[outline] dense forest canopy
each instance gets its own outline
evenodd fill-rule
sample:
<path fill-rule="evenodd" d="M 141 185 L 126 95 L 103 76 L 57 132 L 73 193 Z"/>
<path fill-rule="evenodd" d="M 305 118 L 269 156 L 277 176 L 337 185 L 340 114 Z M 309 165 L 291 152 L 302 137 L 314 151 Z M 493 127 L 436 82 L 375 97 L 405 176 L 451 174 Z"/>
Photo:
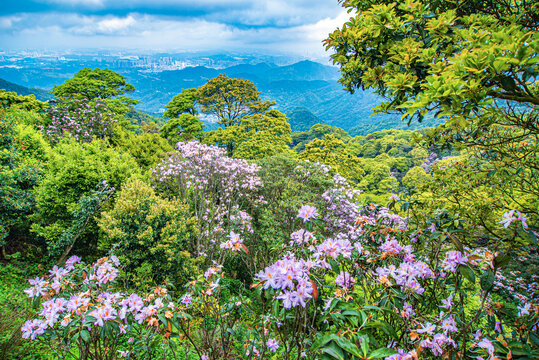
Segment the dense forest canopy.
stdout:
<path fill-rule="evenodd" d="M 405 124 L 437 119 L 443 124 L 420 130 L 391 129 L 358 135 L 328 124 L 299 107 L 294 116 L 303 119 L 302 131 L 292 131 L 288 116 L 275 108 L 277 101 L 263 100 L 253 81 L 218 74 L 199 87 L 186 88 L 171 98 L 161 119 L 135 111 L 134 86 L 114 70 L 85 68 L 51 91 L 56 98 L 41 102 L 35 96 L 0 90 L 0 270 L 0 359 L 182 359 L 205 360 L 248 359 L 375 359 L 396 360 L 429 359 L 535 359 L 539 357 L 539 159 L 538 4 L 524 0 L 490 1 L 342 0 L 351 18 L 324 41 L 348 91 L 370 89 L 387 99 L 373 111 L 399 114 Z M 213 118 L 219 127 L 207 131 L 202 119 Z"/>

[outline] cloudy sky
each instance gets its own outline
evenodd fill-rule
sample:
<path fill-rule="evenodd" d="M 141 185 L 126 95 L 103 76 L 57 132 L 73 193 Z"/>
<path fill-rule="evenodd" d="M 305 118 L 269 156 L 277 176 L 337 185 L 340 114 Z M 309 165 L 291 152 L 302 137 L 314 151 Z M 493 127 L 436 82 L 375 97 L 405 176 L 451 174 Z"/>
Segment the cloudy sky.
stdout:
<path fill-rule="evenodd" d="M 3 0 L 0 9 L 0 49 L 9 50 L 33 49 L 37 50 L 98 49 L 130 49 L 148 51 L 190 51 L 223 50 L 276 52 L 315 57 L 325 54 L 321 41 L 333 30 L 344 23 L 350 16 L 338 5 L 338 0 L 99 0 Z"/>

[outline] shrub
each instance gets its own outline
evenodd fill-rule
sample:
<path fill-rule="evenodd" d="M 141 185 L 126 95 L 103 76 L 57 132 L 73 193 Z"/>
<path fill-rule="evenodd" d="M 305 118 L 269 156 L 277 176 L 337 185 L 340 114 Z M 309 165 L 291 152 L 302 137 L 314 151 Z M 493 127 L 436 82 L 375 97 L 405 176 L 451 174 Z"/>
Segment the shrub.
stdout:
<path fill-rule="evenodd" d="M 123 262 L 125 271 L 137 287 L 145 287 L 149 285 L 161 284 L 166 280 L 181 284 L 187 282 L 191 276 L 198 272 L 196 262 L 186 250 L 195 239 L 197 235 L 195 218 L 190 216 L 186 205 L 176 199 L 170 200 L 159 197 L 149 185 L 135 177 L 131 177 L 123 186 L 112 209 L 103 213 L 98 224 L 104 235 L 100 240 L 99 246 L 101 250 L 111 250 Z"/>

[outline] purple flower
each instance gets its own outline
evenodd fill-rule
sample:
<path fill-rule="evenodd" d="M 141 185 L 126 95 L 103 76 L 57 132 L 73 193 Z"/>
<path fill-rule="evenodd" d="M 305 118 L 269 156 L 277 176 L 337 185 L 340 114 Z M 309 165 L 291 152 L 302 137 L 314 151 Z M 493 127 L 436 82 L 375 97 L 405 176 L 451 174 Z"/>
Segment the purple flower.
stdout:
<path fill-rule="evenodd" d="M 518 306 L 519 313 L 518 314 L 519 317 L 526 315 L 529 315 L 530 313 L 531 304 L 529 303 L 527 303 L 523 306 Z"/>
<path fill-rule="evenodd" d="M 298 218 L 302 218 L 305 222 L 311 221 L 309 220 L 315 218 L 319 215 L 316 208 L 312 206 L 308 205 L 303 205 L 300 209 L 297 216 Z"/>
<path fill-rule="evenodd" d="M 279 342 L 275 339 L 271 338 L 267 340 L 266 345 L 271 350 L 269 351 L 276 352 L 279 346 Z"/>
<path fill-rule="evenodd" d="M 27 320 L 21 328 L 22 334 L 22 338 L 34 340 L 37 336 L 42 335 L 47 326 L 44 322 L 38 319 L 33 319 L 35 320 Z"/>
<path fill-rule="evenodd" d="M 452 316 L 450 316 L 447 318 L 442 320 L 442 322 L 440 328 L 444 330 L 445 330 L 446 334 L 448 332 L 454 332 L 458 330 L 456 326 L 456 323 Z"/>
<path fill-rule="evenodd" d="M 493 345 L 491 341 L 486 338 L 483 339 L 476 345 L 486 350 L 490 357 L 494 357 L 494 352 L 495 350 Z"/>
<path fill-rule="evenodd" d="M 431 322 L 426 322 L 421 328 L 416 330 L 417 333 L 427 333 L 431 335 L 434 334 L 435 329 L 436 331 L 436 326 L 430 323 Z"/>
<path fill-rule="evenodd" d="M 454 272 L 455 272 L 459 264 L 460 265 L 465 265 L 468 261 L 468 257 L 466 256 L 462 253 L 458 251 L 449 251 L 446 255 L 446 257 L 442 263 L 442 267 L 445 271 Z"/>
<path fill-rule="evenodd" d="M 502 220 L 498 223 L 503 224 L 504 228 L 508 228 L 513 221 L 521 221 L 522 227 L 526 229 L 528 228 L 528 226 L 526 222 L 527 218 L 522 215 L 520 211 L 514 209 L 504 213 Z"/>

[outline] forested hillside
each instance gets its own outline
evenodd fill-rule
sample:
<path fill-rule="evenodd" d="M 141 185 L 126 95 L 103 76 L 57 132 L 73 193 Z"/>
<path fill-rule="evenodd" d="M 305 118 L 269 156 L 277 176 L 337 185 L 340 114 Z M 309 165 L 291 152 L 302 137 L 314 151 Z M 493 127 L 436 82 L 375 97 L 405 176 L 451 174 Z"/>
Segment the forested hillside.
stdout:
<path fill-rule="evenodd" d="M 287 66 L 279 66 L 267 63 L 251 64 L 244 64 L 218 69 L 202 66 L 189 67 L 179 70 L 168 70 L 157 72 L 144 72 L 134 68 L 123 68 L 117 71 L 136 87 L 131 97 L 141 101 L 136 108 L 149 114 L 159 116 L 163 113 L 165 106 L 173 96 L 185 89 L 201 86 L 208 80 L 223 73 L 232 78 L 243 78 L 254 82 L 263 99 L 277 101 L 276 108 L 288 115 L 293 130 L 305 130 L 302 120 L 294 116 L 297 108 L 305 108 L 322 122 L 343 128 L 347 130 L 357 127 L 377 126 L 373 131 L 383 130 L 401 126 L 399 117 L 394 115 L 377 116 L 371 117 L 371 109 L 382 100 L 370 92 L 359 92 L 353 95 L 345 92 L 337 81 L 339 77 L 337 68 L 310 61 L 303 61 Z M 64 64 L 57 67 L 43 69 L 38 67 L 25 69 L 0 68 L 0 78 L 7 78 L 14 82 L 34 87 L 51 88 L 58 85 L 80 69 L 74 69 Z M 9 87 L 8 91 L 15 91 L 26 96 L 31 90 L 16 90 Z M 426 126 L 436 125 L 440 122 L 432 119 Z M 49 98 L 39 98 L 45 91 L 38 90 L 38 98 L 45 100 Z"/>
<path fill-rule="evenodd" d="M 311 62 L 279 67 L 263 64 L 230 67 L 226 73 L 204 67 L 145 77 L 146 88 L 168 94 L 161 118 L 139 112 L 145 97 L 135 97 L 138 82 L 107 68 L 83 68 L 51 90 L 52 100 L 0 89 L 0 359 L 70 359 L 308 360 L 539 359 L 539 86 L 539 38 L 537 34 L 539 5 L 529 2 L 382 1 L 340 1 L 352 18 L 329 35 L 324 43 L 339 71 Z M 350 94 L 364 88 L 363 96 L 384 100 L 374 111 L 412 126 L 405 129 L 381 129 L 375 124 L 354 127 L 338 126 L 306 105 L 325 101 L 328 113 L 337 111 L 334 86 L 324 82 L 336 76 Z M 360 96 L 351 96 L 342 105 L 356 115 L 363 106 Z"/>

